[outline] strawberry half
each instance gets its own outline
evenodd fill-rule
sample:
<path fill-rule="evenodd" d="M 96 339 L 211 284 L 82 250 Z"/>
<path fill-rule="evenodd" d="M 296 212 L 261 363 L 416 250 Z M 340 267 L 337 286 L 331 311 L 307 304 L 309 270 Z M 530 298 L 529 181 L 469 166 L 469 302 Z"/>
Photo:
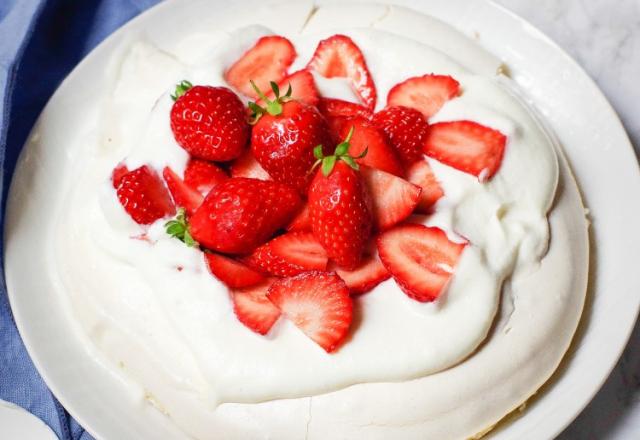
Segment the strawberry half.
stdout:
<path fill-rule="evenodd" d="M 499 170 L 503 156 L 507 139 L 501 132 L 471 121 L 461 120 L 463 121 L 443 122 L 433 124 L 430 128 L 429 134 L 423 147 L 425 154 L 445 164 L 467 173 L 477 176 L 481 182 L 488 180 Z"/>
<path fill-rule="evenodd" d="M 239 321 L 254 332 L 264 335 L 268 333 L 281 314 L 280 310 L 267 298 L 267 293 L 271 285 L 270 280 L 251 287 L 242 289 L 235 289 L 230 292 L 234 306 L 234 312 Z"/>
<path fill-rule="evenodd" d="M 385 108 L 373 116 L 373 123 L 386 134 L 389 143 L 397 152 L 399 157 L 405 166 L 409 166 L 423 157 L 422 148 L 427 136 L 429 127 L 423 115 L 418 111 L 411 108 L 399 106 L 394 106 Z"/>
<path fill-rule="evenodd" d="M 330 266 L 328 270 L 334 270 L 345 282 L 350 291 L 350 295 L 360 295 L 368 292 L 384 281 L 391 277 L 391 275 L 382 263 L 376 254 L 366 256 L 358 267 L 353 270 L 349 271 L 336 267 Z"/>
<path fill-rule="evenodd" d="M 176 142 L 192 156 L 198 158 L 211 161 L 227 161 L 237 158 L 244 150 L 250 134 L 245 108 L 243 104 L 233 91 L 225 87 L 193 86 L 187 81 L 183 81 L 177 86 L 174 97 L 175 101 L 170 113 L 170 123 Z"/>
<path fill-rule="evenodd" d="M 423 76 L 410 78 L 394 86 L 389 92 L 387 98 L 387 106 L 403 106 L 416 109 L 422 113 L 427 120 L 441 109 L 445 102 L 455 97 L 459 94 L 459 83 L 450 76 L 429 74 Z"/>
<path fill-rule="evenodd" d="M 380 170 L 363 166 L 361 169 L 361 174 L 368 188 L 372 198 L 372 207 L 374 222 L 378 230 L 385 230 L 407 218 L 411 215 L 420 200 L 421 188 L 403 179 Z"/>
<path fill-rule="evenodd" d="M 353 133 L 351 139 L 349 153 L 351 156 L 358 157 L 367 151 L 366 155 L 355 160 L 360 164 L 379 169 L 398 176 L 404 175 L 403 168 L 394 149 L 388 143 L 385 134 L 370 122 L 360 117 L 354 118 L 345 118 L 341 120 L 339 131 L 340 139 L 344 139 L 353 127 Z"/>
<path fill-rule="evenodd" d="M 288 224 L 303 204 L 295 189 L 283 184 L 246 178 L 231 178 L 215 187 L 207 196 L 201 205 L 189 220 L 189 231 L 194 239 L 204 247 L 223 253 L 238 254 L 248 253 L 265 242 L 279 229 Z"/>
<path fill-rule="evenodd" d="M 286 228 L 289 231 L 311 231 L 311 221 L 309 211 L 309 207 L 306 203 L 301 210 L 293 220 Z"/>
<path fill-rule="evenodd" d="M 189 215 L 193 214 L 201 204 L 204 198 L 203 195 L 196 190 L 187 185 L 175 172 L 168 167 L 165 167 L 163 171 L 163 176 L 174 202 L 176 206 L 185 208 L 185 209 Z"/>
<path fill-rule="evenodd" d="M 116 191 L 118 199 L 125 210 L 137 224 L 150 224 L 161 218 L 175 214 L 175 207 L 171 200 L 171 198 L 161 179 L 155 171 L 147 165 L 145 165 L 126 173 L 120 177 L 120 183 Z"/>
<path fill-rule="evenodd" d="M 248 150 L 240 157 L 233 162 L 230 167 L 230 172 L 232 177 L 242 177 L 251 178 L 268 181 L 268 180 L 272 180 L 268 173 L 264 169 L 257 161 L 250 150 Z"/>
<path fill-rule="evenodd" d="M 328 262 L 328 257 L 323 247 L 310 232 L 291 232 L 279 236 L 259 247 L 251 254 L 243 259 L 246 264 L 265 273 L 280 277 L 292 276 L 310 270 L 325 270 Z"/>
<path fill-rule="evenodd" d="M 426 160 L 420 160 L 407 169 L 407 180 L 422 189 L 418 205 L 416 207 L 416 211 L 423 214 L 429 214 L 433 212 L 433 207 L 438 200 L 445 195 L 443 190 L 437 180 L 431 168 Z"/>
<path fill-rule="evenodd" d="M 338 34 L 321 41 L 318 45 L 307 67 L 314 70 L 326 78 L 340 77 L 349 79 L 352 87 L 364 105 L 372 111 L 375 107 L 377 96 L 375 84 L 366 64 L 364 56 L 358 46 L 347 36 Z"/>
<path fill-rule="evenodd" d="M 389 230 L 380 235 L 377 241 L 378 249 L 381 261 L 404 292 L 410 297 L 421 302 L 430 302 L 438 298 L 453 273 L 465 245 L 451 242 L 441 229 L 415 224 L 404 224 Z"/>
<path fill-rule="evenodd" d="M 249 287 L 263 282 L 265 279 L 262 274 L 254 270 L 242 263 L 234 259 L 217 254 L 208 252 L 204 252 L 205 261 L 210 272 L 219 280 L 232 289 Z"/>
<path fill-rule="evenodd" d="M 313 76 L 308 70 L 304 69 L 289 75 L 277 84 L 280 91 L 287 91 L 290 86 L 292 91 L 291 98 L 292 99 L 314 106 L 318 104 L 320 97 L 318 90 L 317 90 Z M 273 99 L 274 95 L 273 91 L 271 90 L 266 95 L 268 99 Z M 263 100 L 259 100 L 255 103 L 259 105 L 264 105 Z"/>
<path fill-rule="evenodd" d="M 281 279 L 274 282 L 267 293 L 267 297 L 283 314 L 288 319 L 328 353 L 335 351 L 346 337 L 352 320 L 353 306 L 347 286 L 341 278 L 334 273 L 313 271 L 303 273 L 294 277 Z"/>
<path fill-rule="evenodd" d="M 296 52 L 292 43 L 284 37 L 275 35 L 260 38 L 253 47 L 246 52 L 224 73 L 224 77 L 227 82 L 245 95 L 254 99 L 258 97 L 249 81 L 253 81 L 260 89 L 267 89 L 271 81 L 278 83 L 285 78 L 287 70 L 296 57 Z"/>
<path fill-rule="evenodd" d="M 198 159 L 191 158 L 188 162 L 184 174 L 184 183 L 193 189 L 205 195 L 215 186 L 220 183 L 227 180 L 229 177 L 226 172 L 214 164 L 210 162 Z"/>

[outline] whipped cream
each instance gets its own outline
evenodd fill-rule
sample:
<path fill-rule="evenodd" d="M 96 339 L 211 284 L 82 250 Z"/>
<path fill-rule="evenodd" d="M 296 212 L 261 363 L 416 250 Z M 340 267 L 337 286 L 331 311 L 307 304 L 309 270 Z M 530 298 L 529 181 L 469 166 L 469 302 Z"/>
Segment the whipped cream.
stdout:
<path fill-rule="evenodd" d="M 489 64 L 484 57 L 470 67 L 423 43 L 378 30 L 340 28 L 362 48 L 378 90 L 378 109 L 384 106 L 389 88 L 410 76 L 434 73 L 451 75 L 461 83 L 462 95 L 446 104 L 431 122 L 468 119 L 499 130 L 509 138 L 500 171 L 487 184 L 429 158 L 429 162 L 445 192 L 433 216 L 415 219 L 444 229 L 453 241 L 470 240 L 447 290 L 437 302 L 423 305 L 406 297 L 391 279 L 356 301 L 357 318 L 350 338 L 336 354 L 326 354 L 288 321 L 281 319 L 266 337 L 254 334 L 236 320 L 226 287 L 209 274 L 200 253 L 165 235 L 162 220 L 145 229 L 134 223 L 119 205 L 109 179 L 112 168 L 123 159 L 130 169 L 146 163 L 158 169 L 168 165 L 181 174 L 189 157 L 175 142 L 169 127 L 170 94 L 175 84 L 185 78 L 196 84 L 225 85 L 222 71 L 270 29 L 253 26 L 233 31 L 191 36 L 165 51 L 141 40 L 129 45 L 114 62 L 112 93 L 104 98 L 99 141 L 87 147 L 77 185 L 68 196 L 67 209 L 56 220 L 63 233 L 55 244 L 59 272 L 69 294 L 75 313 L 89 339 L 107 361 L 158 395 L 155 404 L 162 408 L 167 399 L 189 394 L 212 411 L 221 403 L 251 403 L 322 394 L 360 383 L 405 381 L 443 371 L 470 356 L 488 334 L 499 306 L 502 282 L 512 274 L 536 267 L 547 248 L 549 231 L 546 216 L 554 196 L 558 173 L 557 158 L 548 137 L 505 84 L 508 79 L 489 75 L 477 66 Z M 291 71 L 305 66 L 319 40 L 334 33 L 313 27 L 313 20 L 302 35 L 289 35 L 299 54 Z M 355 97 L 344 80 L 315 77 L 323 95 L 354 101 Z M 181 425 L 188 426 L 185 413 Z"/>

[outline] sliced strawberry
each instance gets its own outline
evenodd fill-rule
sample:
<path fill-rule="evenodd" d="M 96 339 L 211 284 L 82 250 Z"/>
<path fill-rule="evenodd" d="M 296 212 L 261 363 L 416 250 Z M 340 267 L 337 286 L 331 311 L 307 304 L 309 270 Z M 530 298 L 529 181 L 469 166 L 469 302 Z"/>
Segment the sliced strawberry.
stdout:
<path fill-rule="evenodd" d="M 426 160 L 420 160 L 407 169 L 407 180 L 415 185 L 419 186 L 422 190 L 419 202 L 415 210 L 420 213 L 427 214 L 432 213 L 434 204 L 444 195 L 443 190 L 437 180 L 431 168 Z"/>
<path fill-rule="evenodd" d="M 325 270 L 328 262 L 328 256 L 321 244 L 316 240 L 311 232 L 302 232 L 290 232 L 277 237 L 256 249 L 253 253 L 246 257 L 243 261 L 250 266 L 265 273 L 281 277 L 292 276 L 310 270 Z"/>
<path fill-rule="evenodd" d="M 125 174 L 120 178 L 120 184 L 117 189 L 117 197 L 127 213 L 139 224 L 150 224 L 161 218 L 175 214 L 175 207 L 171 200 L 171 198 L 161 179 L 153 169 L 146 165 L 144 165 Z"/>
<path fill-rule="evenodd" d="M 215 277 L 232 289 L 249 287 L 262 282 L 266 279 L 262 275 L 262 274 L 252 269 L 239 261 L 214 253 L 204 252 L 205 260 L 210 271 Z"/>
<path fill-rule="evenodd" d="M 377 94 L 374 82 L 366 64 L 365 58 L 357 45 L 348 37 L 344 35 L 335 35 L 324 40 L 320 41 L 312 58 L 307 67 L 313 69 L 321 75 L 327 78 L 341 77 L 349 79 L 352 87 L 364 105 L 372 111 L 375 107 Z"/>
<path fill-rule="evenodd" d="M 281 36 L 264 36 L 225 72 L 224 77 L 227 82 L 248 97 L 258 98 L 250 83 L 251 79 L 261 90 L 268 90 L 270 80 L 278 83 L 285 78 L 287 70 L 294 60 L 296 56 L 295 48 L 289 40 Z"/>
<path fill-rule="evenodd" d="M 380 230 L 385 230 L 398 223 L 410 216 L 420 200 L 421 188 L 401 178 L 380 170 L 363 166 L 361 169 L 361 174 L 370 192 L 373 204 L 373 215 L 376 227 Z"/>
<path fill-rule="evenodd" d="M 272 180 L 268 173 L 267 173 L 257 161 L 250 150 L 248 150 L 239 158 L 232 163 L 230 167 L 230 172 L 232 177 L 240 177 L 253 178 L 261 180 Z"/>
<path fill-rule="evenodd" d="M 455 97 L 459 94 L 459 84 L 456 80 L 449 76 L 428 74 L 423 76 L 410 78 L 394 86 L 389 92 L 387 98 L 387 106 L 404 106 L 418 110 L 428 119 L 440 110 L 445 102 Z"/>
<path fill-rule="evenodd" d="M 129 171 L 126 165 L 122 162 L 121 162 L 114 168 L 112 172 L 111 179 L 113 187 L 117 189 L 122 181 L 122 177 L 126 174 L 130 172 Z"/>
<path fill-rule="evenodd" d="M 201 204 L 204 198 L 199 192 L 186 185 L 180 177 L 172 170 L 169 167 L 165 167 L 163 171 L 163 176 L 174 202 L 176 206 L 185 208 L 189 215 L 193 214 L 195 211 Z"/>
<path fill-rule="evenodd" d="M 368 120 L 372 119 L 373 114 L 369 109 L 359 104 L 332 98 L 321 98 L 317 106 L 319 111 L 321 112 L 326 119 L 332 135 L 336 141 L 340 141 L 340 130 L 342 122 L 345 118 L 358 117 Z"/>
<path fill-rule="evenodd" d="M 306 203 L 302 209 L 290 224 L 285 228 L 289 231 L 311 231 L 311 220 L 309 212 L 309 207 Z"/>
<path fill-rule="evenodd" d="M 377 255 L 375 254 L 366 256 L 358 267 L 350 271 L 345 270 L 331 264 L 328 270 L 333 270 L 344 280 L 350 291 L 350 295 L 360 295 L 370 291 L 382 282 L 390 278 L 391 275 L 384 266 Z"/>
<path fill-rule="evenodd" d="M 264 335 L 268 333 L 281 314 L 280 310 L 266 297 L 267 293 L 271 285 L 271 281 L 267 281 L 248 288 L 231 290 L 231 295 L 234 305 L 234 311 L 239 321 L 254 332 Z"/>
<path fill-rule="evenodd" d="M 215 186 L 220 183 L 227 180 L 229 177 L 224 170 L 212 163 L 204 160 L 191 158 L 188 162 L 184 174 L 184 183 L 202 194 L 205 195 Z"/>
<path fill-rule="evenodd" d="M 269 299 L 282 313 L 285 317 L 291 321 L 310 338 L 329 353 L 337 349 L 347 335 L 352 320 L 353 306 L 347 286 L 341 278 L 334 273 L 313 271 L 303 273 L 294 277 L 281 279 L 274 282 L 266 295 Z"/>
<path fill-rule="evenodd" d="M 352 127 L 353 129 L 353 135 L 351 139 L 351 146 L 349 150 L 349 154 L 354 157 L 359 157 L 367 148 L 367 154 L 362 158 L 356 160 L 359 164 L 379 169 L 398 176 L 403 175 L 403 169 L 401 164 L 395 151 L 387 142 L 386 136 L 376 126 L 361 117 L 342 119 L 339 131 L 339 139 L 345 139 Z"/>
<path fill-rule="evenodd" d="M 292 93 L 291 97 L 296 100 L 303 102 L 310 105 L 317 105 L 320 98 L 313 76 L 308 70 L 304 69 L 289 75 L 277 84 L 282 94 L 287 93 L 288 88 L 291 87 Z M 274 95 L 273 91 L 269 88 L 269 93 L 266 94 L 267 98 L 273 99 Z M 261 99 L 255 102 L 261 106 L 265 104 Z"/>
<path fill-rule="evenodd" d="M 399 106 L 393 106 L 386 108 L 375 114 L 372 120 L 375 125 L 385 133 L 390 144 L 396 151 L 399 157 L 405 166 L 409 166 L 423 157 L 422 148 L 428 133 L 428 123 L 420 112 L 411 108 Z"/>
<path fill-rule="evenodd" d="M 438 298 L 453 273 L 465 245 L 451 242 L 441 229 L 415 224 L 403 224 L 387 231 L 380 235 L 377 242 L 380 259 L 402 290 L 410 297 L 421 302 L 429 302 Z"/>
<path fill-rule="evenodd" d="M 461 120 L 463 121 L 442 122 L 431 125 L 427 139 L 423 147 L 425 154 L 461 171 L 477 176 L 481 182 L 488 180 L 497 172 L 501 164 L 507 139 L 505 135 L 498 131 L 471 121 Z"/>

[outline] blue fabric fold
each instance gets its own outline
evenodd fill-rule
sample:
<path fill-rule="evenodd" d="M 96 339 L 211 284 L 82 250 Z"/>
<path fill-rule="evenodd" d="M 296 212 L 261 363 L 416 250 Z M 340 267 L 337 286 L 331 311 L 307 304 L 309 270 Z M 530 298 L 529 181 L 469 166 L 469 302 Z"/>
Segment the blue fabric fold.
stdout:
<path fill-rule="evenodd" d="M 26 138 L 41 110 L 60 83 L 79 61 L 108 35 L 132 18 L 160 0 L 0 0 L 0 124 L 0 153 L 1 189 L 0 218 L 3 222 L 7 194 L 16 162 Z M 25 349 L 15 325 L 7 297 L 4 273 L 4 260 L 0 268 L 0 399 L 15 403 L 42 419 L 63 440 L 88 440 L 92 438 L 67 412 L 48 389 L 35 368 Z"/>

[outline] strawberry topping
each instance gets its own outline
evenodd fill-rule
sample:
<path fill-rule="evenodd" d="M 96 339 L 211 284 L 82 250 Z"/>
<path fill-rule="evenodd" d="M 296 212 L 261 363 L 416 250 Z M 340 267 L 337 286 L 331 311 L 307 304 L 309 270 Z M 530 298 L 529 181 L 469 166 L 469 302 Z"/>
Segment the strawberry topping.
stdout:
<path fill-rule="evenodd" d="M 268 333 L 281 314 L 280 310 L 267 298 L 267 293 L 271 285 L 270 281 L 266 281 L 248 288 L 239 289 L 235 289 L 230 292 L 234 305 L 234 311 L 238 320 L 254 332 L 264 335 Z"/>
<path fill-rule="evenodd" d="M 424 153 L 445 164 L 467 173 L 477 176 L 481 182 L 488 180 L 499 170 L 505 149 L 507 138 L 501 132 L 471 121 L 464 121 L 442 122 L 434 124 L 430 127 L 429 134 L 424 145 Z"/>
<path fill-rule="evenodd" d="M 303 273 L 294 277 L 281 279 L 274 282 L 270 288 L 267 295 L 269 299 L 282 313 L 285 317 L 291 321 L 302 331 L 328 353 L 335 351 L 346 337 L 352 320 L 353 310 L 352 300 L 349 295 L 349 290 L 343 280 L 334 273 L 313 271 Z"/>
<path fill-rule="evenodd" d="M 407 169 L 407 180 L 422 189 L 416 211 L 423 214 L 428 214 L 432 213 L 434 204 L 444 195 L 443 190 L 437 180 L 429 164 L 426 160 L 420 160 Z"/>
<path fill-rule="evenodd" d="M 127 213 L 131 216 L 134 221 L 139 224 L 150 224 L 157 220 L 175 214 L 175 207 L 171 200 L 169 193 L 163 184 L 162 180 L 154 170 L 148 166 L 144 165 L 121 176 L 119 185 L 117 189 L 117 197 Z"/>
<path fill-rule="evenodd" d="M 210 252 L 205 252 L 204 255 L 207 266 L 211 273 L 218 279 L 230 288 L 242 288 L 249 287 L 262 282 L 265 278 L 261 274 L 242 263 L 234 259 Z"/>
<path fill-rule="evenodd" d="M 233 162 L 230 167 L 230 173 L 232 177 L 241 177 L 252 178 L 262 180 L 272 180 L 268 173 L 267 173 L 257 161 L 250 150 L 247 151 L 240 157 Z"/>
<path fill-rule="evenodd" d="M 341 77 L 349 79 L 352 87 L 364 105 L 372 111 L 375 107 L 377 94 L 374 82 L 366 64 L 364 56 L 358 46 L 348 37 L 344 35 L 335 35 L 320 42 L 312 58 L 307 67 L 313 69 L 321 75 L 327 78 Z"/>
<path fill-rule="evenodd" d="M 333 270 L 344 280 L 350 291 L 350 295 L 360 295 L 368 292 L 384 281 L 390 278 L 391 274 L 387 270 L 382 263 L 376 253 L 365 257 L 359 266 L 350 271 L 345 270 L 338 267 L 330 267 L 329 270 Z"/>
<path fill-rule="evenodd" d="M 314 77 L 308 70 L 304 69 L 296 72 L 288 76 L 278 83 L 278 87 L 280 91 L 287 91 L 290 87 L 292 91 L 291 98 L 309 105 L 317 105 L 320 99 L 319 93 L 316 87 Z M 273 91 L 271 90 L 266 95 L 268 99 L 273 99 L 274 95 Z M 255 103 L 259 105 L 264 105 L 263 100 L 259 100 Z"/>
<path fill-rule="evenodd" d="M 419 111 L 428 119 L 440 110 L 444 103 L 455 97 L 459 94 L 459 84 L 456 80 L 449 76 L 428 74 L 423 76 L 410 78 L 394 86 L 389 92 L 387 98 L 387 106 L 403 106 L 415 109 Z"/>
<path fill-rule="evenodd" d="M 411 215 L 420 200 L 421 188 L 401 178 L 380 170 L 363 166 L 360 171 L 372 197 L 372 207 L 374 222 L 376 226 L 379 230 L 385 230 L 407 218 Z"/>
<path fill-rule="evenodd" d="M 268 89 L 270 81 L 278 83 L 285 78 L 287 70 L 294 60 L 296 56 L 295 48 L 289 40 L 281 36 L 274 35 L 260 38 L 255 45 L 251 48 L 225 72 L 224 77 L 227 82 L 245 95 L 254 99 L 258 97 L 250 83 L 251 80 L 261 89 Z"/>
<path fill-rule="evenodd" d="M 192 158 L 189 161 L 184 172 L 184 183 L 188 185 L 191 188 L 199 192 L 203 195 L 206 195 L 213 187 L 229 178 L 226 172 L 211 162 Z"/>
<path fill-rule="evenodd" d="M 453 273 L 465 245 L 451 242 L 443 231 L 437 228 L 414 224 L 403 224 L 389 230 L 380 235 L 377 242 L 381 261 L 394 278 L 403 291 L 410 297 L 421 302 L 428 302 L 437 299 Z"/>
<path fill-rule="evenodd" d="M 204 198 L 201 193 L 187 185 L 175 172 L 168 167 L 165 167 L 163 171 L 163 176 L 174 202 L 176 206 L 185 208 L 187 213 L 190 215 L 194 213 L 196 209 L 200 206 Z"/>
<path fill-rule="evenodd" d="M 409 166 L 423 157 L 422 147 L 428 134 L 428 125 L 422 114 L 417 110 L 406 107 L 395 106 L 393 107 L 388 107 L 375 114 L 373 118 L 373 123 L 385 133 L 390 145 L 395 149 L 405 166 Z"/>
<path fill-rule="evenodd" d="M 280 277 L 292 276 L 310 270 L 325 270 L 328 262 L 328 257 L 323 247 L 310 232 L 291 232 L 279 236 L 259 247 L 243 260 L 248 265 L 265 273 Z"/>

